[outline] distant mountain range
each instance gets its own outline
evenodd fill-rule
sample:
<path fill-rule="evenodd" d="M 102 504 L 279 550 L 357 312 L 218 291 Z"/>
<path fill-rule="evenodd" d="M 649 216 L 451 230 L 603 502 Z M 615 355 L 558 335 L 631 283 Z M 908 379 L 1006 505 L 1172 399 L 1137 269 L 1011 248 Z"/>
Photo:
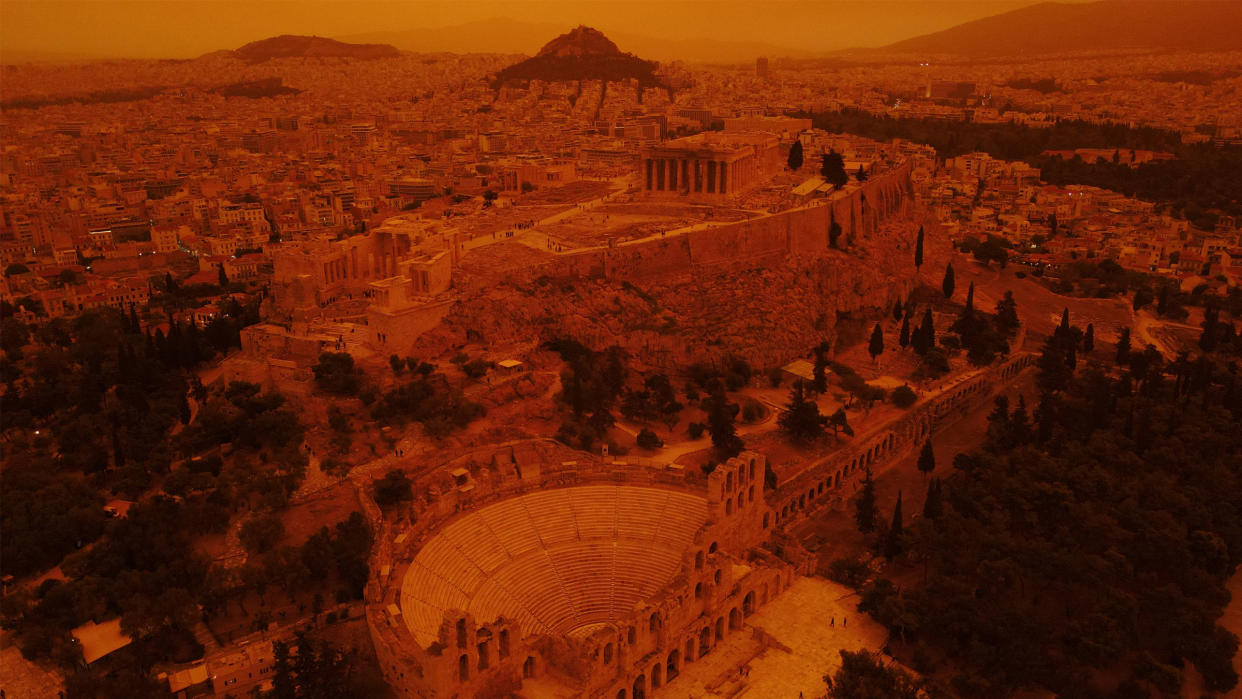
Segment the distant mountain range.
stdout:
<path fill-rule="evenodd" d="M 972 56 L 1011 56 L 1133 49 L 1242 50 L 1242 2 L 1235 0 L 1107 0 L 1093 3 L 1043 3 L 965 23 L 946 30 L 901 41 L 875 50 L 879 52 L 941 54 Z"/>
<path fill-rule="evenodd" d="M 281 58 L 336 57 L 366 59 L 388 58 L 399 56 L 401 52 L 391 45 L 380 44 L 347 43 L 334 39 L 315 36 L 282 35 L 249 43 L 229 53 L 240 59 L 252 62 L 259 62 Z"/>
<path fill-rule="evenodd" d="M 495 18 L 451 26 L 356 34 L 338 37 L 344 41 L 371 42 L 390 44 L 402 50 L 423 53 L 490 53 L 531 55 L 540 47 L 566 30 L 562 24 L 524 22 L 507 18 Z M 751 61 L 760 56 L 781 57 L 811 57 L 816 53 L 763 42 L 740 42 L 705 38 L 665 39 L 621 32 L 609 32 L 612 39 L 625 50 L 652 60 L 734 63 Z"/>
<path fill-rule="evenodd" d="M 582 25 L 553 39 L 543 46 L 535 56 L 505 68 L 494 77 L 493 84 L 498 85 L 514 81 L 527 81 L 535 79 L 550 81 L 567 81 L 600 79 L 610 81 L 637 80 L 640 84 L 651 85 L 659 84 L 655 74 L 657 64 L 620 51 L 617 45 L 597 30 Z"/>

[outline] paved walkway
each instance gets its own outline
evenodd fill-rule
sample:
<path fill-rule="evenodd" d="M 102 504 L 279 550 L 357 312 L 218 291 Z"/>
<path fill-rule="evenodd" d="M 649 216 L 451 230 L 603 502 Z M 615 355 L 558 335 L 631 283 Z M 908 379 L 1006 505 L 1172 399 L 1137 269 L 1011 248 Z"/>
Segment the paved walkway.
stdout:
<path fill-rule="evenodd" d="M 728 640 L 704 658 L 685 666 L 680 676 L 653 695 L 661 699 L 680 699 L 684 697 L 723 699 L 731 697 L 768 698 L 821 697 L 827 689 L 822 677 L 835 672 L 841 663 L 840 651 L 863 649 L 877 651 L 885 644 L 888 633 L 882 626 L 856 610 L 856 595 L 846 587 L 820 578 L 798 578 L 793 585 L 746 620 L 744 631 L 733 633 Z M 767 633 L 776 643 L 759 653 L 759 642 L 752 637 L 751 628 Z"/>

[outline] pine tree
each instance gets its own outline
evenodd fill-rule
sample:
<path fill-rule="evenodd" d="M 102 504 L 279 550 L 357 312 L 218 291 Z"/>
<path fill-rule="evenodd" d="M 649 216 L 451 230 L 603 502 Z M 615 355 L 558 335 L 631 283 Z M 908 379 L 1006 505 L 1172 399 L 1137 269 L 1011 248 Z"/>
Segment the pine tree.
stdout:
<path fill-rule="evenodd" d="M 1088 323 L 1082 344 L 1084 354 L 1090 354 L 1094 348 L 1094 330 L 1093 323 Z"/>
<path fill-rule="evenodd" d="M 950 262 L 946 267 L 942 283 L 942 290 L 946 299 L 951 299 L 955 288 L 955 273 L 952 265 Z"/>
<path fill-rule="evenodd" d="M 914 260 L 917 268 L 921 268 L 924 258 L 924 229 L 921 225 L 917 235 Z"/>
<path fill-rule="evenodd" d="M 899 335 L 899 345 L 904 348 L 909 346 L 910 342 L 910 330 L 909 315 L 905 315 L 902 320 L 902 323 Z"/>
<path fill-rule="evenodd" d="M 878 322 L 874 327 L 868 346 L 868 350 L 874 362 L 883 351 L 884 347 L 882 329 Z"/>
<path fill-rule="evenodd" d="M 892 520 L 886 534 L 884 548 L 884 554 L 886 558 L 892 559 L 900 555 L 902 548 L 902 538 L 904 534 L 904 527 L 902 509 L 902 494 L 900 489 L 894 509 Z"/>
<path fill-rule="evenodd" d="M 1116 360 L 1117 364 L 1121 365 L 1128 364 L 1129 356 L 1131 349 L 1131 332 L 1129 328 L 1123 328 L 1116 344 Z"/>
<path fill-rule="evenodd" d="M 918 458 L 917 465 L 918 470 L 926 476 L 935 470 L 935 456 L 933 447 L 930 438 L 924 442 Z"/>
<path fill-rule="evenodd" d="M 865 534 L 874 531 L 876 526 L 876 494 L 871 471 L 868 467 L 865 472 L 861 490 L 855 504 L 855 521 L 860 531 Z"/>
<path fill-rule="evenodd" d="M 778 418 L 778 424 L 795 440 L 805 442 L 812 441 L 823 434 L 827 418 L 821 415 L 815 402 L 806 399 L 803 380 L 795 381 L 790 393 L 790 400 L 786 407 L 786 411 Z"/>
<path fill-rule="evenodd" d="M 804 156 L 802 142 L 796 139 L 790 149 L 787 163 L 790 170 L 796 171 L 800 170 L 803 164 Z"/>
<path fill-rule="evenodd" d="M 831 150 L 823 155 L 820 174 L 824 178 L 826 182 L 833 185 L 835 189 L 839 189 L 849 182 L 849 178 L 844 167 L 844 161 L 841 155 L 833 150 Z"/>

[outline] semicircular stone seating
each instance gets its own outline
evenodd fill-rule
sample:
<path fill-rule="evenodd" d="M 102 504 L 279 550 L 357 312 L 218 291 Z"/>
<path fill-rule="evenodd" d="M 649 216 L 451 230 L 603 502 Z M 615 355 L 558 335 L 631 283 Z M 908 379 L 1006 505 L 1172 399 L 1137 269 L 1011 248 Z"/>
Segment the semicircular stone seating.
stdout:
<path fill-rule="evenodd" d="M 444 611 L 455 608 L 469 611 L 478 622 L 490 622 L 501 616 L 515 620 L 524 632 L 582 636 L 627 614 L 637 603 L 657 592 L 678 573 L 682 555 L 708 517 L 705 498 L 671 489 L 629 485 L 592 485 L 537 491 L 510 498 L 470 512 L 448 524 L 419 551 L 403 577 L 400 606 L 408 628 L 423 648 L 436 641 Z"/>

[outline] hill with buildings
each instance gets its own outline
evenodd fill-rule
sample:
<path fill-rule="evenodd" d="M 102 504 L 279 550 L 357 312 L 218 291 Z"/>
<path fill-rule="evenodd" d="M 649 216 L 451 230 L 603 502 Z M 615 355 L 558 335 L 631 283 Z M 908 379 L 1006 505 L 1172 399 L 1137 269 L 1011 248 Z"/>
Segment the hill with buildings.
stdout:
<path fill-rule="evenodd" d="M 563 24 L 524 21 L 505 17 L 497 17 L 454 25 L 435 27 L 421 27 L 395 31 L 390 30 L 338 36 L 342 41 L 390 44 L 404 51 L 423 53 L 490 53 L 531 55 L 536 49 L 563 32 Z M 609 31 L 608 36 L 634 53 L 658 61 L 684 60 L 694 62 L 727 63 L 752 61 L 759 56 L 804 58 L 816 54 L 812 51 L 758 41 L 740 41 L 706 37 L 686 37 L 671 39 L 632 33 Z"/>
<path fill-rule="evenodd" d="M 388 58 L 400 56 L 400 51 L 391 45 L 381 44 L 360 44 L 348 43 L 324 37 L 314 36 L 282 35 L 249 43 L 231 52 L 233 56 L 247 61 L 258 62 L 282 58 L 333 57 L 368 59 Z"/>
<path fill-rule="evenodd" d="M 1242 49 L 1242 3 L 1212 0 L 1185 2 L 1165 0 L 1107 0 L 1086 4 L 1043 3 L 969 22 L 942 31 L 905 40 L 886 46 L 882 50 L 891 52 L 995 56 L 1105 51 L 1131 49 L 1229 50 Z"/>
<path fill-rule="evenodd" d="M 620 51 L 617 45 L 597 30 L 582 25 L 547 43 L 535 56 L 501 70 L 492 81 L 496 85 L 533 80 L 556 81 L 591 80 L 621 81 L 633 79 L 644 85 L 657 85 L 659 81 L 655 75 L 657 64 Z"/>

